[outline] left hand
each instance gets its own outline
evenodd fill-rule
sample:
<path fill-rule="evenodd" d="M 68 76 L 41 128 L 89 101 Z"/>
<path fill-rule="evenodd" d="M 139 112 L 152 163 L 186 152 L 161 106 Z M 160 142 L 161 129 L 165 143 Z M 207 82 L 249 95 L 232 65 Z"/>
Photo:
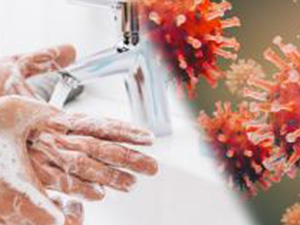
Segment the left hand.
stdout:
<path fill-rule="evenodd" d="M 0 96 L 9 95 L 13 95 L 13 94 L 31 97 L 36 97 L 34 92 L 30 89 L 26 82 L 27 78 L 38 75 L 65 67 L 69 65 L 74 62 L 76 57 L 76 53 L 75 49 L 72 45 L 67 44 L 59 46 L 41 50 L 33 53 L 27 54 L 23 54 L 7 57 L 0 59 Z"/>

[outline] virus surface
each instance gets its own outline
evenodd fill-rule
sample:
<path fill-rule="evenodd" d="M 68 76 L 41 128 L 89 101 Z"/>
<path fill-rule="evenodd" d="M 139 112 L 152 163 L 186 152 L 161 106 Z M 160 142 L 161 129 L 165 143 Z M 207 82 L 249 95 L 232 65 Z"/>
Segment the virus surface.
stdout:
<path fill-rule="evenodd" d="M 299 225 L 300 223 L 300 204 L 298 203 L 295 204 L 287 209 L 283 216 L 281 221 L 283 225 Z"/>
<path fill-rule="evenodd" d="M 231 4 L 227 2 L 215 3 L 208 0 L 183 0 L 179 1 L 175 0 L 144 0 L 143 9 L 144 20 L 147 27 L 147 32 L 148 36 L 157 46 L 162 57 L 168 62 L 169 68 L 171 73 L 176 75 L 176 80 L 180 87 L 187 86 L 188 90 L 192 91 L 197 83 L 200 76 L 205 77 L 212 87 L 215 87 L 219 78 L 224 76 L 217 65 L 217 57 L 219 56 L 230 59 L 235 59 L 237 55 L 232 52 L 238 51 L 240 44 L 233 38 L 228 38 L 223 36 L 225 29 L 240 25 L 239 19 L 235 17 L 227 19 L 223 19 L 224 15 L 231 9 Z M 224 50 L 229 48 L 230 51 Z"/>
<path fill-rule="evenodd" d="M 273 49 L 269 49 L 264 53 L 265 58 L 277 66 L 281 70 L 274 75 L 271 81 L 268 81 L 254 74 L 250 75 L 247 81 L 247 87 L 243 88 L 243 95 L 255 101 L 252 104 L 252 111 L 260 112 L 265 119 L 260 122 L 259 126 L 263 126 L 268 127 L 268 132 L 272 134 L 274 141 L 275 139 L 274 145 L 279 148 L 280 155 L 286 158 L 285 168 L 283 172 L 289 172 L 289 174 L 293 174 L 295 166 L 299 167 L 300 151 L 300 73 L 300 55 L 296 47 L 290 44 L 283 44 L 281 37 L 276 37 L 273 42 L 279 48 L 285 57 L 283 60 Z"/>
<path fill-rule="evenodd" d="M 244 95 L 243 94 L 242 92 L 246 85 L 248 80 L 254 77 L 264 78 L 266 76 L 265 73 L 260 65 L 253 60 L 249 59 L 250 60 L 240 60 L 236 63 L 231 65 L 229 70 L 225 73 L 226 79 L 226 84 L 231 92 L 240 96 Z"/>
<path fill-rule="evenodd" d="M 251 61 L 242 61 L 233 66 L 227 75 L 227 84 L 234 92 L 241 92 L 248 102 L 249 107 L 241 109 L 237 112 L 232 112 L 229 105 L 222 111 L 218 105 L 214 115 L 210 118 L 201 112 L 199 119 L 200 123 L 204 128 L 210 141 L 212 147 L 219 157 L 235 183 L 242 190 L 246 190 L 251 193 L 255 193 L 254 183 L 259 184 L 272 181 L 280 181 L 283 175 L 287 175 L 293 179 L 296 174 L 296 169 L 300 167 L 300 54 L 294 45 L 283 43 L 281 37 L 276 37 L 273 42 L 281 51 L 284 57 L 282 57 L 270 48 L 266 50 L 264 54 L 265 58 L 274 64 L 279 68 L 279 72 L 273 75 L 271 81 L 265 78 L 260 66 Z"/>
<path fill-rule="evenodd" d="M 208 117 L 204 112 L 200 112 L 198 120 L 200 124 L 205 130 L 208 141 L 221 165 L 221 168 L 227 172 L 230 185 L 239 190 L 246 191 L 248 195 L 252 196 L 256 194 L 257 190 L 256 185 L 257 183 L 261 188 L 266 189 L 270 186 L 271 178 L 270 173 L 263 163 L 267 159 L 271 156 L 273 149 L 273 140 L 260 129 L 251 125 L 252 121 L 256 119 L 255 113 L 251 113 L 246 102 L 240 104 L 237 112 L 233 112 L 231 109 L 231 104 L 227 102 L 223 106 L 220 102 L 216 104 L 216 110 L 212 118 Z M 247 133 L 256 132 L 265 137 L 255 142 L 251 140 Z"/>

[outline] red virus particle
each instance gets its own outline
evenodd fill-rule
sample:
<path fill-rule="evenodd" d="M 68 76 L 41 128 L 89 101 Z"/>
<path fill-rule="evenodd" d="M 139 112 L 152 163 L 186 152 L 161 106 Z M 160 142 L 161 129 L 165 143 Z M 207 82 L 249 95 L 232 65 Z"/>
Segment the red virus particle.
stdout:
<path fill-rule="evenodd" d="M 240 46 L 236 39 L 224 37 L 224 30 L 231 27 L 240 26 L 240 21 L 237 17 L 222 19 L 231 8 L 231 4 L 227 2 L 215 3 L 208 0 L 144 0 L 142 9 L 144 17 L 144 23 L 147 28 L 147 35 L 150 39 L 157 46 L 162 58 L 168 62 L 170 72 L 175 75 L 179 88 L 186 86 L 191 94 L 202 75 L 214 88 L 219 78 L 224 77 L 217 64 L 217 57 L 220 56 L 229 59 L 236 59 L 236 55 L 234 52 L 238 51 Z"/>
<path fill-rule="evenodd" d="M 274 138 L 274 145 L 278 153 L 277 157 L 286 159 L 281 169 L 283 174 L 287 173 L 290 177 L 295 177 L 296 168 L 300 166 L 300 54 L 295 46 L 291 44 L 284 44 L 281 37 L 276 37 L 273 42 L 280 49 L 283 54 L 284 58 L 283 58 L 273 50 L 270 48 L 266 50 L 264 54 L 265 58 L 271 62 L 279 68 L 279 72 L 273 75 L 272 80 L 269 81 L 253 74 L 249 74 L 249 78 L 243 90 L 243 96 L 252 99 L 251 108 L 252 111 L 261 114 L 260 118 L 257 122 L 257 126 L 265 127 L 270 138 Z M 258 134 L 254 134 L 258 140 L 262 137 Z"/>
<path fill-rule="evenodd" d="M 223 110 L 219 103 L 212 118 L 202 113 L 200 115 L 199 120 L 207 134 L 209 142 L 226 170 L 235 184 L 242 189 L 246 190 L 251 194 L 256 193 L 255 183 L 260 184 L 264 187 L 268 187 L 271 182 L 279 182 L 284 174 L 294 178 L 296 174 L 296 169 L 300 167 L 300 53 L 294 45 L 290 44 L 284 44 L 281 37 L 276 37 L 273 42 L 279 49 L 284 57 L 279 54 L 270 48 L 265 51 L 264 56 L 267 60 L 274 64 L 280 70 L 267 80 L 260 65 L 251 60 L 245 61 L 240 61 L 233 65 L 226 75 L 227 80 L 226 84 L 233 93 L 242 94 L 248 101 L 249 107 L 240 107 L 239 112 L 232 112 L 230 104 L 226 104 Z"/>
<path fill-rule="evenodd" d="M 300 204 L 298 203 L 295 204 L 288 208 L 282 217 L 281 221 L 283 225 L 299 225 L 300 223 Z"/>
<path fill-rule="evenodd" d="M 257 191 L 257 184 L 264 189 L 268 188 L 273 180 L 272 175 L 268 169 L 264 165 L 265 160 L 269 159 L 273 151 L 273 140 L 268 137 L 267 135 L 259 140 L 252 140 L 250 134 L 254 132 L 260 134 L 262 138 L 264 131 L 251 124 L 256 118 L 256 114 L 249 111 L 248 104 L 245 102 L 239 105 L 239 109 L 236 113 L 231 110 L 231 104 L 227 102 L 223 106 L 220 102 L 216 104 L 216 110 L 212 118 L 201 112 L 198 119 L 199 123 L 206 133 L 207 140 L 220 164 L 221 168 L 226 172 L 230 186 L 232 186 L 236 189 L 243 191 L 249 196 L 255 195 Z"/>

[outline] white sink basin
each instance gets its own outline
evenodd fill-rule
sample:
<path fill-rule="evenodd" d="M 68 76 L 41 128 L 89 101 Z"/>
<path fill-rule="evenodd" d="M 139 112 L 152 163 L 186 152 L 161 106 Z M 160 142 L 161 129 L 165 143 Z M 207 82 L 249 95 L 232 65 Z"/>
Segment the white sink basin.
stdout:
<path fill-rule="evenodd" d="M 100 224 L 111 225 L 196 225 L 204 224 L 213 225 L 242 225 L 253 224 L 248 221 L 246 213 L 227 189 L 215 168 L 211 158 L 206 153 L 207 147 L 199 142 L 199 133 L 195 125 L 194 121 L 190 121 L 191 116 L 179 102 L 170 93 L 171 107 L 171 114 L 173 125 L 173 135 L 157 139 L 151 148 L 137 148 L 142 151 L 153 156 L 159 161 L 160 171 L 158 175 L 152 178 L 140 176 L 138 178 L 139 182 L 133 191 L 129 194 L 120 193 L 111 190 L 107 190 L 106 198 L 101 202 L 91 203 L 86 201 L 85 206 L 86 214 L 85 225 L 96 225 Z M 84 112 L 106 117 L 111 117 L 128 120 L 130 114 L 121 77 L 112 77 L 99 80 L 87 86 L 84 94 L 76 101 L 67 106 L 67 110 Z"/>
<path fill-rule="evenodd" d="M 195 176 L 187 172 L 174 168 L 166 166 L 162 164 L 160 168 L 160 173 L 157 177 L 150 179 L 142 178 L 134 191 L 129 194 L 122 194 L 109 191 L 106 198 L 103 202 L 86 204 L 86 216 L 85 225 L 92 225 L 103 224 L 110 225 L 198 225 L 202 224 L 215 225 L 242 225 L 250 224 L 241 209 L 237 207 L 230 193 L 225 190 L 222 186 Z"/>

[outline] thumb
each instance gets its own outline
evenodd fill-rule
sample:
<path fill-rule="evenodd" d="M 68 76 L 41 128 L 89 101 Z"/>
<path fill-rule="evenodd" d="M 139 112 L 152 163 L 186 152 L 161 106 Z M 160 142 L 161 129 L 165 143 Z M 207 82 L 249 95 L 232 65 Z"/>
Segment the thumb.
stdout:
<path fill-rule="evenodd" d="M 75 61 L 76 57 L 76 51 L 73 45 L 67 44 L 41 50 L 30 54 L 24 55 L 18 58 L 18 62 L 21 69 L 22 73 L 26 78 L 43 73 L 48 72 L 62 68 L 66 67 Z"/>
<path fill-rule="evenodd" d="M 28 130 L 37 126 L 42 122 L 43 122 L 50 116 L 51 112 L 51 107 L 46 104 L 36 100 L 24 97 L 16 96 L 6 96 L 0 98 L 0 119 L 1 117 L 0 123 L 1 125 L 0 130 L 7 130 L 8 134 L 13 129 L 14 134 L 17 134 L 25 136 Z"/>

